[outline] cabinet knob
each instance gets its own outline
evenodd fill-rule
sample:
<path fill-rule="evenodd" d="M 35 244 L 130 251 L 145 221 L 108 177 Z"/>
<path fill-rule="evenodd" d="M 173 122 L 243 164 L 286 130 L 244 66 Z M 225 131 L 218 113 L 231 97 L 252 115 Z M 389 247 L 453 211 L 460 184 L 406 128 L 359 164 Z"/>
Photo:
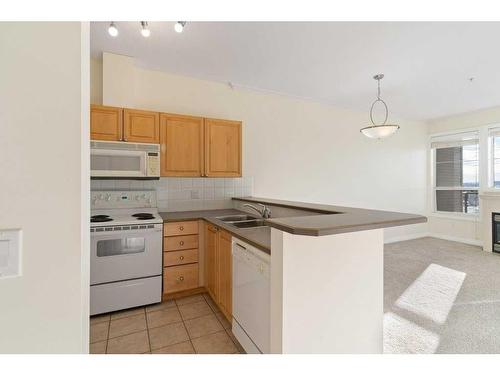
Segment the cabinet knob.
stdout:
<path fill-rule="evenodd" d="M 184 245 L 184 241 L 180 241 L 179 243 L 182 247 Z"/>
<path fill-rule="evenodd" d="M 183 282 L 184 281 L 184 277 L 182 276 L 181 275 L 178 279 L 178 281 Z"/>
<path fill-rule="evenodd" d="M 183 231 L 184 229 L 183 225 L 182 227 L 181 225 L 179 228 L 180 231 Z"/>
<path fill-rule="evenodd" d="M 184 256 L 180 256 L 179 258 L 180 260 L 184 260 Z"/>

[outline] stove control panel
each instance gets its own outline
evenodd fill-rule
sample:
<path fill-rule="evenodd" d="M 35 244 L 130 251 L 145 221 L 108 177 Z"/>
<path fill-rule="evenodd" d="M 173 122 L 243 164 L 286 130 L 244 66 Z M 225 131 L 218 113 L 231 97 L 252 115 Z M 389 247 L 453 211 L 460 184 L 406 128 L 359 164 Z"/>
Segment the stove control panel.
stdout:
<path fill-rule="evenodd" d="M 143 190 L 139 191 L 91 191 L 91 209 L 131 208 L 152 208 L 156 207 L 156 192 L 153 190 Z"/>

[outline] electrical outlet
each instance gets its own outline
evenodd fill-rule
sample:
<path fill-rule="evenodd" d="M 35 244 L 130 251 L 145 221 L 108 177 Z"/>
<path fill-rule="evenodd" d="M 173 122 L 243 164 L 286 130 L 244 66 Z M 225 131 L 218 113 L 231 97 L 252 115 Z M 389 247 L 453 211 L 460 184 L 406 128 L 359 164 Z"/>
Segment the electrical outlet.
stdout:
<path fill-rule="evenodd" d="M 15 229 L 13 230 L 0 230 L 0 279 L 10 277 L 21 276 L 21 229 Z"/>

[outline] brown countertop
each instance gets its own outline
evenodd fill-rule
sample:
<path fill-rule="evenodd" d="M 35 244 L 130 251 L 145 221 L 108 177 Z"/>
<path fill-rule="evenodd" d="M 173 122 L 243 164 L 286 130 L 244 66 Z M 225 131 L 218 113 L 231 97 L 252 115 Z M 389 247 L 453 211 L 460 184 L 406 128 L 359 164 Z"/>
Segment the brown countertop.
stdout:
<path fill-rule="evenodd" d="M 314 236 L 320 236 L 375 229 L 422 223 L 427 221 L 427 217 L 419 215 L 395 212 L 375 210 L 338 206 L 280 200 L 263 198 L 249 197 L 243 198 L 233 198 L 233 200 L 260 203 L 283 207 L 313 211 L 319 213 L 318 215 L 290 217 L 273 218 L 266 220 L 266 224 L 270 226 L 292 234 Z"/>
<path fill-rule="evenodd" d="M 270 254 L 271 244 L 271 227 L 290 233 L 298 235 L 320 236 L 407 225 L 427 222 L 427 218 L 423 216 L 403 213 L 338 206 L 271 199 L 250 197 L 243 198 L 233 198 L 233 200 L 260 203 L 318 213 L 314 215 L 272 218 L 265 221 L 269 227 L 261 227 L 240 229 L 223 222 L 215 217 L 249 213 L 234 209 L 227 209 L 169 212 L 160 212 L 164 222 L 171 222 L 203 219 L 226 230 L 242 240 Z"/>
<path fill-rule="evenodd" d="M 271 231 L 270 227 L 262 227 L 241 229 L 225 223 L 215 217 L 242 214 L 247 214 L 249 213 L 234 209 L 216 209 L 214 210 L 184 211 L 176 212 L 159 212 L 164 222 L 171 222 L 203 219 L 226 230 L 236 237 L 269 254 L 271 247 L 270 239 L 271 235 Z"/>

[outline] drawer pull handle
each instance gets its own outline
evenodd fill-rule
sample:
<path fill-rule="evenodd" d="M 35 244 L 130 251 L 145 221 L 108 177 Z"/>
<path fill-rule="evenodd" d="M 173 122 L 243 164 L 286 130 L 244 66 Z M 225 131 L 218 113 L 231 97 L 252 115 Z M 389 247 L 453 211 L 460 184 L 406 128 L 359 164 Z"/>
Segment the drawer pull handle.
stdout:
<path fill-rule="evenodd" d="M 178 281 L 183 282 L 184 281 L 184 277 L 183 276 L 179 276 L 181 277 L 178 277 Z"/>
<path fill-rule="evenodd" d="M 180 241 L 179 243 L 181 247 L 182 246 L 184 245 L 184 241 Z"/>
<path fill-rule="evenodd" d="M 179 228 L 180 231 L 183 231 L 184 229 L 183 225 L 182 227 L 181 225 Z"/>
<path fill-rule="evenodd" d="M 181 261 L 184 260 L 184 256 L 180 256 L 179 258 Z"/>

